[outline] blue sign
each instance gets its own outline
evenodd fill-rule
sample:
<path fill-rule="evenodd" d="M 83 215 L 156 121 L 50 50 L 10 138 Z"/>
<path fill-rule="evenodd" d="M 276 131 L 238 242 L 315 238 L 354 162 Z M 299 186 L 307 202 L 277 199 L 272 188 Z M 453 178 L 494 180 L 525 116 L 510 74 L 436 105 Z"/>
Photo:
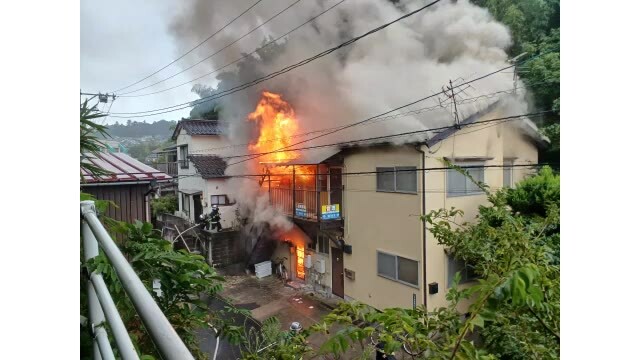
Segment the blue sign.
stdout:
<path fill-rule="evenodd" d="M 301 203 L 298 203 L 295 210 L 295 216 L 298 217 L 302 217 L 306 218 L 307 216 L 307 212 L 305 204 Z"/>

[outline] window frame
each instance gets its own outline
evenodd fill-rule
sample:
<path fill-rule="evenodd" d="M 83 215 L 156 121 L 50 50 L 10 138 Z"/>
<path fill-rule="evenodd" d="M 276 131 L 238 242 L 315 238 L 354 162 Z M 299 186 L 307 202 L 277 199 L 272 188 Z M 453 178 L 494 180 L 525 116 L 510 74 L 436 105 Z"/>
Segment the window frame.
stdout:
<path fill-rule="evenodd" d="M 385 252 L 387 251 L 376 250 L 376 272 L 377 276 L 396 282 L 415 288 L 420 288 L 420 261 L 391 253 Z M 399 271 L 398 264 L 398 258 L 401 258 L 407 261 L 416 262 L 417 280 L 417 284 L 413 284 L 399 279 L 398 276 Z M 379 254 L 390 256 L 394 258 L 394 262 L 395 278 L 389 276 L 385 274 L 381 274 L 379 270 L 380 268 L 379 258 Z"/>
<path fill-rule="evenodd" d="M 185 193 L 181 193 L 182 195 L 182 212 L 189 217 L 190 215 L 190 208 L 191 202 L 190 195 Z M 185 207 L 185 202 L 188 206 Z"/>
<path fill-rule="evenodd" d="M 230 206 L 235 204 L 235 202 L 231 202 L 227 194 L 217 194 L 213 195 L 210 195 L 209 201 L 210 199 L 210 205 L 225 206 Z M 217 204 L 213 202 L 213 197 L 221 197 L 219 196 L 224 196 L 225 200 L 225 203 L 223 204 Z"/>
<path fill-rule="evenodd" d="M 455 259 L 454 255 L 447 255 L 447 288 L 451 288 L 452 283 L 456 273 L 459 272 L 461 273 L 461 279 L 458 285 L 469 283 L 477 280 L 479 277 L 477 274 L 473 273 L 473 266 L 467 263 L 460 259 Z M 451 270 L 451 263 L 455 263 L 459 265 L 462 264 L 462 268 L 452 273 Z M 458 265 L 456 268 L 460 268 Z"/>
<path fill-rule="evenodd" d="M 513 177 L 514 173 L 513 173 L 515 161 L 512 159 L 504 159 L 503 162 L 503 187 L 505 187 L 509 188 L 513 187 L 514 181 Z M 509 184 L 505 184 L 505 173 L 509 173 Z"/>
<path fill-rule="evenodd" d="M 481 188 L 480 188 L 468 179 L 465 175 L 461 173 L 456 169 L 450 168 L 445 171 L 446 177 L 445 181 L 446 191 L 446 197 L 454 197 L 473 196 L 477 195 L 484 194 Z M 484 183 L 485 177 L 485 168 L 479 168 L 465 169 L 464 166 L 484 166 L 486 161 L 453 161 L 452 164 L 460 167 L 467 171 L 471 170 L 475 170 L 479 169 L 482 170 L 482 179 L 480 180 L 474 178 L 476 181 Z M 454 189 L 450 189 L 450 175 L 462 176 L 465 181 L 465 192 L 450 192 Z M 468 190 L 468 186 L 469 182 L 472 186 L 477 187 L 477 190 L 471 191 Z"/>
<path fill-rule="evenodd" d="M 415 194 L 418 193 L 417 166 L 376 166 L 376 192 L 389 193 Z M 407 172 L 412 173 L 415 177 L 415 191 L 407 190 L 398 190 L 397 182 L 398 168 L 400 168 L 402 172 Z M 379 177 L 381 174 L 393 174 L 393 190 L 381 189 L 379 185 Z M 390 170 L 383 169 L 393 169 L 393 172 L 386 172 Z M 409 169 L 413 170 L 405 171 Z M 381 172 L 385 171 L 385 173 Z"/>
<path fill-rule="evenodd" d="M 185 144 L 179 146 L 179 150 L 178 153 L 180 158 L 178 160 L 181 169 L 188 169 L 189 167 L 188 154 L 188 146 L 189 145 Z"/>
<path fill-rule="evenodd" d="M 318 236 L 318 241 L 317 252 L 320 254 L 330 255 L 331 241 L 328 236 L 322 235 Z M 326 245 L 326 252 L 324 251 L 323 250 L 323 241 Z"/>

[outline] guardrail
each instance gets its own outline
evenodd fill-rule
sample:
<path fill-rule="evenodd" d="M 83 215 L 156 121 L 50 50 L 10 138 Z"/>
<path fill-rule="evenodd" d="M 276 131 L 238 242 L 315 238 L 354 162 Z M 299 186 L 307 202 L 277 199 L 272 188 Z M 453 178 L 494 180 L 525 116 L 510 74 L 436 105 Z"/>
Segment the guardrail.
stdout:
<path fill-rule="evenodd" d="M 102 248 L 107 258 L 112 265 L 120 281 L 125 292 L 129 297 L 162 358 L 168 360 L 195 359 L 179 337 L 146 288 L 97 217 L 94 201 L 82 201 L 80 205 L 82 222 L 81 227 L 84 249 L 84 257 L 87 261 L 99 255 L 99 248 Z M 125 360 L 134 359 L 139 359 L 138 355 L 101 274 L 93 272 L 90 276 L 88 287 L 89 320 L 94 334 L 94 359 L 115 359 L 104 325 L 106 319 L 110 327 L 118 349 L 120 357 Z"/>

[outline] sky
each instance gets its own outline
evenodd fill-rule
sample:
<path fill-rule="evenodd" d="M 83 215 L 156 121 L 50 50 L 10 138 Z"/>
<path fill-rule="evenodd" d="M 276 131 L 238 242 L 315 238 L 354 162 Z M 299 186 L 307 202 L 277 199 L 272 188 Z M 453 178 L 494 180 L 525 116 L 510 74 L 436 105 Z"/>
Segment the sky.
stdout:
<path fill-rule="evenodd" d="M 114 0 L 106 2 L 85 0 L 81 2 L 81 28 L 80 89 L 84 92 L 112 92 L 139 80 L 159 69 L 179 56 L 174 39 L 168 31 L 174 12 L 179 11 L 180 2 L 168 0 L 148 0 L 136 1 Z M 111 112 L 134 112 L 161 108 L 197 99 L 197 95 L 191 92 L 191 85 L 187 85 L 159 94 L 141 97 L 117 97 L 114 103 L 99 104 L 99 109 L 107 111 L 111 105 Z M 121 92 L 134 90 L 174 74 L 182 69 L 181 64 L 191 65 L 196 57 L 187 56 L 177 63 L 141 83 Z M 190 80 L 194 75 L 185 73 L 177 76 L 163 83 L 136 93 L 143 94 L 163 89 Z M 164 119 L 175 120 L 188 116 L 189 109 L 182 110 L 150 117 L 134 118 L 130 120 L 151 122 Z M 126 122 L 127 118 L 108 117 L 105 122 L 111 124 L 117 121 Z M 199 82 L 215 86 L 215 80 L 210 79 Z M 96 103 L 95 98 L 90 104 Z"/>

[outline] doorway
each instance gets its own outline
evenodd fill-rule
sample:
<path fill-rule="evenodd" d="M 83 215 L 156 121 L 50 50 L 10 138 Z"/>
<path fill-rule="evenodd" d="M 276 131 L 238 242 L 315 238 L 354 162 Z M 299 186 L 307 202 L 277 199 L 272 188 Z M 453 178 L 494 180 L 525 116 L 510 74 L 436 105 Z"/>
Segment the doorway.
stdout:
<path fill-rule="evenodd" d="M 331 248 L 332 270 L 332 293 L 337 296 L 344 298 L 344 272 L 343 255 L 343 251 L 339 249 L 333 247 Z"/>
<path fill-rule="evenodd" d="M 193 222 L 197 224 L 200 219 L 200 215 L 202 215 L 203 211 L 202 203 L 200 194 L 195 194 L 194 196 L 193 194 L 194 210 L 194 218 Z"/>

